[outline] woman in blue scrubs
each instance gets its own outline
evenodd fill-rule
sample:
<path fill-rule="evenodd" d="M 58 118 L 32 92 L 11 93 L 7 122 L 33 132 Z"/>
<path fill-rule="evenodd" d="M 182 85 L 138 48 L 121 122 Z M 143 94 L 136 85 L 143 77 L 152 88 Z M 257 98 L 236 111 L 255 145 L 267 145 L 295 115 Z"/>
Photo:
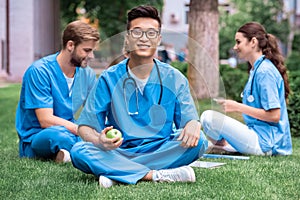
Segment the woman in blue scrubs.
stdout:
<path fill-rule="evenodd" d="M 62 44 L 63 48 L 60 52 L 47 56 L 36 61 L 26 70 L 23 79 L 20 99 L 16 113 L 16 127 L 20 141 L 19 146 L 20 157 L 51 159 L 55 159 L 56 162 L 65 162 L 70 161 L 70 156 L 69 151 L 76 142 L 81 141 L 77 133 L 78 126 L 75 121 L 76 113 L 85 102 L 89 93 L 96 82 L 96 77 L 94 71 L 88 66 L 88 62 L 93 56 L 93 52 L 99 40 L 99 34 L 97 30 L 84 22 L 76 21 L 68 24 L 62 35 Z"/>
<path fill-rule="evenodd" d="M 222 145 L 226 147 L 232 147 L 237 151 L 244 154 L 263 155 L 288 155 L 292 154 L 292 146 L 289 122 L 286 104 L 286 100 L 290 91 L 289 86 L 286 69 L 275 36 L 267 33 L 261 24 L 255 22 L 251 22 L 245 24 L 239 28 L 235 36 L 236 43 L 234 49 L 240 58 L 247 61 L 251 68 L 249 78 L 242 94 L 243 102 L 241 103 L 231 100 L 216 100 L 223 108 L 225 112 L 239 112 L 243 114 L 245 124 L 215 111 L 205 111 L 201 116 L 201 121 L 204 131 L 214 144 Z"/>
<path fill-rule="evenodd" d="M 85 141 L 75 144 L 71 151 L 72 162 L 75 167 L 86 173 L 91 173 L 98 177 L 100 186 L 107 188 L 117 183 L 135 184 L 140 180 L 160 182 L 195 182 L 195 174 L 193 169 L 188 165 L 202 156 L 207 147 L 207 139 L 201 131 L 201 127 L 193 99 L 190 93 L 188 81 L 178 70 L 167 64 L 154 59 L 156 49 L 161 40 L 160 30 L 161 22 L 156 9 L 150 6 L 139 6 L 131 10 L 128 14 L 127 34 L 125 40 L 125 51 L 128 58 L 113 66 L 102 73 L 94 90 L 89 97 L 85 107 L 79 118 L 79 134 Z M 119 129 L 124 134 L 122 138 L 107 139 L 106 132 L 113 128 Z"/>

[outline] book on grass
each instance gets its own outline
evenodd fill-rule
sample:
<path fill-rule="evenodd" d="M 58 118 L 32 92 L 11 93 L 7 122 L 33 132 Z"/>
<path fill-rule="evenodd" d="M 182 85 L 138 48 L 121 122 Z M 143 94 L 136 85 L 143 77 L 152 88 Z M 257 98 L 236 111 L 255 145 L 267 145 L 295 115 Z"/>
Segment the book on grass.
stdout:
<path fill-rule="evenodd" d="M 215 162 L 199 161 L 194 161 L 194 162 L 189 165 L 189 166 L 193 167 L 206 168 L 214 168 L 219 167 L 226 164 L 227 163 Z"/>
<path fill-rule="evenodd" d="M 203 154 L 202 158 L 209 158 L 224 159 L 239 160 L 248 160 L 251 158 L 247 156 L 228 155 L 220 154 Z"/>

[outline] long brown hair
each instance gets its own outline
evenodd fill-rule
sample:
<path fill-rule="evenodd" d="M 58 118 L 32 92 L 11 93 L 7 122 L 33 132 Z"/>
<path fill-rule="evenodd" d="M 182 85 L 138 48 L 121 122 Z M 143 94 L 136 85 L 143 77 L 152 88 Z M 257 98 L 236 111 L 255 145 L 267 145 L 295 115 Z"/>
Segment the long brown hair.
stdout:
<path fill-rule="evenodd" d="M 287 99 L 288 96 L 290 92 L 289 81 L 288 82 L 287 70 L 284 64 L 284 58 L 280 51 L 278 44 L 277 39 L 274 35 L 267 33 L 264 27 L 260 24 L 256 22 L 249 22 L 240 27 L 237 32 L 241 32 L 249 41 L 254 37 L 258 40 L 259 46 L 262 50 L 262 52 L 265 56 L 267 58 L 273 63 L 280 73 L 284 81 L 285 91 L 285 98 Z"/>

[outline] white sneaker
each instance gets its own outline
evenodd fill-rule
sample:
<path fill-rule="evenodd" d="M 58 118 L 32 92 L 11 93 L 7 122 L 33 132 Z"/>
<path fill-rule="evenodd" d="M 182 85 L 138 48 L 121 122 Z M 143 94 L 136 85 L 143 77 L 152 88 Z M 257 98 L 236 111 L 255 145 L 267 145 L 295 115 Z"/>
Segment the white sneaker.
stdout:
<path fill-rule="evenodd" d="M 110 179 L 104 176 L 100 176 L 99 179 L 99 185 L 102 187 L 107 188 L 112 187 L 112 186 L 117 184 L 117 182 Z"/>
<path fill-rule="evenodd" d="M 153 178 L 152 178 L 154 182 L 195 182 L 196 180 L 195 174 L 193 169 L 189 166 L 183 166 L 181 167 L 172 169 L 158 170 L 159 171 L 154 170 L 153 173 Z"/>
<path fill-rule="evenodd" d="M 55 161 L 57 163 L 64 163 L 71 162 L 71 159 L 70 154 L 67 150 L 63 149 L 60 149 L 56 156 Z"/>

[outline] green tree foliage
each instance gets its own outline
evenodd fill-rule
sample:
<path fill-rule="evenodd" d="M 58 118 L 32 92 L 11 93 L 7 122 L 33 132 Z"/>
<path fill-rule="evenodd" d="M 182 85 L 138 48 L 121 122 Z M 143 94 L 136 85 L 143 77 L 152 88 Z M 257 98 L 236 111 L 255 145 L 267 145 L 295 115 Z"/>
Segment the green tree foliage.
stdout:
<path fill-rule="evenodd" d="M 124 39 L 123 34 L 126 29 L 127 17 L 127 12 L 134 7 L 141 5 L 151 5 L 156 7 L 160 11 L 162 10 L 163 0 L 60 0 L 61 12 L 61 26 L 64 27 L 68 23 L 81 17 L 89 19 L 91 24 L 96 24 L 99 28 L 101 39 L 101 43 L 99 47 L 101 51 L 95 53 L 98 59 L 104 59 L 108 64 L 106 67 L 111 65 L 119 61 L 123 58 L 122 55 L 122 50 Z M 80 13 L 83 9 L 84 13 Z"/>
<path fill-rule="evenodd" d="M 127 11 L 134 7 L 138 5 L 152 5 L 156 7 L 161 11 L 163 4 L 163 0 L 100 0 L 61 0 L 61 14 L 62 18 L 66 23 L 71 21 L 77 19 L 78 15 L 76 11 L 77 8 L 85 8 L 86 12 L 86 17 L 92 20 L 99 19 L 99 25 L 102 39 L 109 37 L 122 32 L 125 30 Z"/>
<path fill-rule="evenodd" d="M 292 45 L 292 51 L 290 55 L 288 57 L 285 63 L 289 71 L 299 71 L 300 69 L 300 45 L 299 47 L 300 41 L 300 34 L 296 34 L 294 37 Z"/>
<path fill-rule="evenodd" d="M 228 65 L 220 65 L 220 74 L 222 78 L 222 83 L 226 92 L 226 94 L 221 94 L 221 96 L 226 96 L 226 98 L 236 100 L 234 101 L 242 102 L 241 93 L 244 89 L 244 85 L 245 85 L 248 79 L 248 73 L 240 68 L 233 69 Z M 222 88 L 221 85 L 220 88 Z"/>
<path fill-rule="evenodd" d="M 298 114 L 300 109 L 300 87 L 299 89 L 300 81 L 300 49 L 299 45 L 300 41 L 300 34 L 296 34 L 293 41 L 292 48 L 292 52 L 290 56 L 288 58 L 286 62 L 289 72 L 288 76 L 289 78 L 290 88 L 292 92 L 290 93 L 289 98 L 288 111 L 292 135 L 295 136 L 300 137 L 299 126 L 300 128 L 300 115 Z"/>
<path fill-rule="evenodd" d="M 300 117 L 299 113 L 300 107 L 300 91 L 299 87 L 300 83 L 300 72 L 299 70 L 297 71 L 290 71 L 289 74 L 290 90 L 291 88 L 292 92 L 289 96 L 288 110 L 290 125 L 292 135 L 295 136 L 299 137 L 300 135 L 299 129 L 300 123 Z"/>
<path fill-rule="evenodd" d="M 275 0 L 246 0 L 248 1 L 240 0 L 231 0 L 232 13 L 229 14 L 225 7 L 220 7 L 220 30 L 219 34 L 220 46 L 220 58 L 225 59 L 229 57 L 229 51 L 234 45 L 234 36 L 237 29 L 246 22 L 255 21 L 260 23 L 266 28 L 267 32 L 271 33 L 280 39 L 281 43 L 286 43 L 289 32 L 289 28 L 288 19 L 284 18 L 283 4 L 283 0 L 273 1 Z"/>
<path fill-rule="evenodd" d="M 299 33 L 295 35 L 293 40 L 292 47 L 292 51 L 295 51 L 300 52 L 300 44 L 299 46 L 300 42 L 300 33 Z"/>

